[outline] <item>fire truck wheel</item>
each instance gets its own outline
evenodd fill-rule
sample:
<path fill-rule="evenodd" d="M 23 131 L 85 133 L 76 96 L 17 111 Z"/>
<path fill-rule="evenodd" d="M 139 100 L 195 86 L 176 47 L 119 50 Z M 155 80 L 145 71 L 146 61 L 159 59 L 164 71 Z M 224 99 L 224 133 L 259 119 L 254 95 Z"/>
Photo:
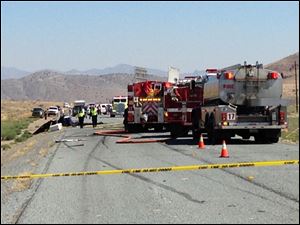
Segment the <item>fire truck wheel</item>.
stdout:
<path fill-rule="evenodd" d="M 256 143 L 261 144 L 265 143 L 266 141 L 265 137 L 260 135 L 255 135 L 254 138 Z"/>
<path fill-rule="evenodd" d="M 209 113 L 206 113 L 205 117 L 205 121 L 204 125 L 205 129 L 207 129 L 209 120 Z"/>
<path fill-rule="evenodd" d="M 141 132 L 142 128 L 141 126 L 133 124 L 127 124 L 127 131 L 130 133 L 136 133 Z"/>
<path fill-rule="evenodd" d="M 200 125 L 199 126 L 200 120 L 200 114 L 199 116 L 201 109 L 199 108 L 194 108 L 192 111 L 191 116 L 192 114 L 192 125 L 194 129 L 199 129 Z"/>
<path fill-rule="evenodd" d="M 170 130 L 171 138 L 176 138 L 182 136 L 187 136 L 187 135 L 189 131 L 188 129 L 184 129 L 181 125 L 176 124 L 172 124 L 170 127 Z"/>
<path fill-rule="evenodd" d="M 218 139 L 218 134 L 216 130 L 214 129 L 215 125 L 215 118 L 214 113 L 211 113 L 208 119 L 207 124 L 206 131 L 207 129 L 208 138 L 210 143 L 214 145 L 214 143 L 215 145 Z"/>
<path fill-rule="evenodd" d="M 274 138 L 269 138 L 270 143 L 277 143 L 279 141 L 279 137 L 272 137 Z"/>
<path fill-rule="evenodd" d="M 200 135 L 200 134 L 199 130 L 192 129 L 194 130 L 192 130 L 193 140 L 198 140 Z"/>

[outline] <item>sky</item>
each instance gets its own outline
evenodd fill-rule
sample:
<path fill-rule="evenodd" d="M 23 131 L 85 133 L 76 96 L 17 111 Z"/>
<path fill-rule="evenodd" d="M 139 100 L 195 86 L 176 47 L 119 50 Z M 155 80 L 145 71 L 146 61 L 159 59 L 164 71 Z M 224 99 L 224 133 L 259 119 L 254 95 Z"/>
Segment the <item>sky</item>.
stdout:
<path fill-rule="evenodd" d="M 36 2 L 21 2 L 1 1 L 1 66 L 14 67 L 32 72 L 37 70 L 46 69 L 65 71 L 73 69 L 84 70 L 95 68 L 103 68 L 123 64 L 159 69 L 167 71 L 169 65 L 179 68 L 183 72 L 191 72 L 208 68 L 220 68 L 246 61 L 252 64 L 256 62 L 267 64 L 275 61 L 299 51 L 299 1 L 289 2 L 189 2 L 184 1 L 166 2 L 77 2 Z"/>

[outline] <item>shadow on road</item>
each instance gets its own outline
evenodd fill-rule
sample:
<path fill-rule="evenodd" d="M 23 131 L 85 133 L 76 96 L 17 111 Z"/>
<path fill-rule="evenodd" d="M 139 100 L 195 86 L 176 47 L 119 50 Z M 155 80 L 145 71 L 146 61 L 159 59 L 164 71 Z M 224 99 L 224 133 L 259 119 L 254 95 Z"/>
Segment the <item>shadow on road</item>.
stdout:
<path fill-rule="evenodd" d="M 167 140 L 165 143 L 168 145 L 197 145 L 199 141 L 200 140 L 194 140 L 191 134 L 190 136 L 180 137 L 173 139 Z M 233 138 L 224 140 L 227 141 L 226 142 L 226 144 L 240 145 L 244 145 L 263 144 L 271 144 L 269 143 L 265 143 L 257 142 L 253 140 L 249 139 L 250 140 L 239 138 L 241 137 L 235 137 Z M 161 133 L 163 134 L 153 135 L 144 135 L 139 138 L 154 138 L 152 139 L 159 138 L 170 138 L 170 136 L 169 134 Z M 219 140 L 216 144 L 211 144 L 206 136 L 202 139 L 204 139 L 204 143 L 207 145 L 221 145 L 223 141 L 223 140 Z M 159 132 L 155 132 L 156 134 Z"/>
<path fill-rule="evenodd" d="M 171 145 L 198 145 L 198 140 L 193 140 L 193 139 L 191 136 L 189 139 L 185 138 L 181 138 L 173 139 L 166 141 L 166 144 Z M 226 142 L 226 144 L 237 145 L 248 145 L 261 144 L 270 144 L 268 143 L 260 143 L 256 142 L 253 140 L 246 140 L 238 138 L 232 138 L 234 139 L 229 139 L 225 140 Z M 207 138 L 204 138 L 204 141 L 205 145 L 222 145 L 222 142 L 224 141 L 221 140 L 215 144 L 210 144 Z"/>

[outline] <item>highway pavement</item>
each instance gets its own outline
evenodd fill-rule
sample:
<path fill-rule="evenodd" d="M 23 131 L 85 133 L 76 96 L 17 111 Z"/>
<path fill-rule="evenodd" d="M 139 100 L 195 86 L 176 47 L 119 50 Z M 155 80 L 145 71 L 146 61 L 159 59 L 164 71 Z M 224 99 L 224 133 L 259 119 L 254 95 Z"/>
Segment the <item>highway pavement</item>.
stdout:
<path fill-rule="evenodd" d="M 299 165 L 256 167 L 165 172 L 155 173 L 122 174 L 64 177 L 55 177 L 40 179 L 36 183 L 30 197 L 22 206 L 15 223 L 84 223 L 143 223 L 223 223 L 277 223 L 290 224 L 299 223 Z M 191 136 L 169 141 L 162 143 L 116 144 L 120 137 L 93 135 L 94 131 L 106 129 L 118 129 L 122 123 L 122 118 L 100 117 L 103 124 L 99 124 L 95 130 L 90 124 L 82 129 L 78 127 L 72 127 L 62 128 L 60 139 L 71 139 L 75 141 L 55 143 L 49 152 L 43 171 L 47 173 L 61 173 L 138 168 L 179 166 L 203 164 L 268 161 L 279 160 L 292 160 L 299 159 L 299 144 L 257 144 L 253 141 L 245 141 L 237 138 L 226 144 L 230 158 L 219 158 L 222 144 L 212 145 L 206 145 L 206 149 L 198 149 L 197 142 L 193 141 Z M 167 132 L 158 133 L 151 131 L 146 133 L 132 134 L 135 138 L 163 139 L 169 137 Z"/>

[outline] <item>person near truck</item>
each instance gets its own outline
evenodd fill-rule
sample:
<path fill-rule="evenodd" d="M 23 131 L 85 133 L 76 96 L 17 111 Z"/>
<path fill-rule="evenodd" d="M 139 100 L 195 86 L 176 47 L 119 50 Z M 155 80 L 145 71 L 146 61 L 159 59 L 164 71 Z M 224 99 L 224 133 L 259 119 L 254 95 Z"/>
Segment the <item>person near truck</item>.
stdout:
<path fill-rule="evenodd" d="M 96 107 L 93 105 L 90 110 L 90 113 L 92 117 L 92 121 L 93 127 L 96 127 L 97 125 L 97 119 L 98 113 Z"/>
<path fill-rule="evenodd" d="M 81 107 L 78 114 L 77 114 L 79 122 L 80 128 L 83 128 L 85 114 L 84 109 Z"/>
<path fill-rule="evenodd" d="M 46 109 L 44 113 L 44 117 L 46 121 L 47 119 L 48 113 L 48 109 Z"/>
<path fill-rule="evenodd" d="M 128 128 L 128 106 L 124 111 L 123 118 L 124 118 L 123 122 L 124 126 L 124 128 L 127 132 Z"/>

